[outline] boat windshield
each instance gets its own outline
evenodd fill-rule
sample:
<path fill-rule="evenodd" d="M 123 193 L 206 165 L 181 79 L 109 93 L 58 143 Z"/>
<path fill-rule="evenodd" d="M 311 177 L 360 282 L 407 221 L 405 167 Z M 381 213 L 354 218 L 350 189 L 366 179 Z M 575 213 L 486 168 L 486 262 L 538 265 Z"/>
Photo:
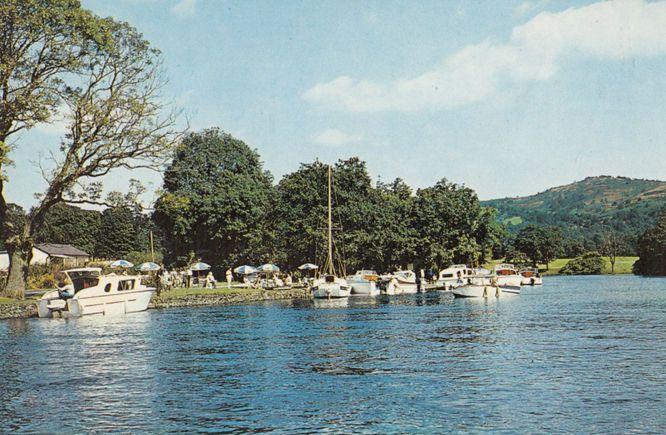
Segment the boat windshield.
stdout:
<path fill-rule="evenodd" d="M 66 272 L 72 283 L 74 288 L 75 293 L 79 291 L 87 288 L 94 287 L 98 285 L 100 276 L 100 272 L 96 270 L 79 270 L 77 271 L 70 271 Z"/>

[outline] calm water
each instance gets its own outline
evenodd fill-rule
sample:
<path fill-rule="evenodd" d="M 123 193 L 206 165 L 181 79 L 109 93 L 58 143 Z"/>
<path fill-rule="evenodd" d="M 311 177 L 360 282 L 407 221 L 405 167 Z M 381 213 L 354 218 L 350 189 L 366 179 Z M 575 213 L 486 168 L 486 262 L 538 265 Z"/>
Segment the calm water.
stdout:
<path fill-rule="evenodd" d="M 153 311 L 121 317 L 0 322 L 0 431 L 175 431 L 388 432 L 498 431 L 544 432 L 663 432 L 666 426 L 666 279 L 644 279 L 632 277 L 547 278 L 544 288 L 526 288 L 520 297 L 495 301 L 454 300 L 450 295 L 437 293 L 372 300 L 352 300 L 346 308 L 316 307 L 310 302 Z"/>

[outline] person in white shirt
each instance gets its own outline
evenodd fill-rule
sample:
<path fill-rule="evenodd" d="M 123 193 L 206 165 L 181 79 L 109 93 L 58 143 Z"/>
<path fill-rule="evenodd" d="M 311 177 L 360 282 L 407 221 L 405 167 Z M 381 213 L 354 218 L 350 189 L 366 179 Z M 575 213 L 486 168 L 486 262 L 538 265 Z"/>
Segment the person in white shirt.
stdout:
<path fill-rule="evenodd" d="M 233 279 L 233 273 L 230 267 L 226 272 L 226 279 L 228 286 L 228 288 L 231 288 L 231 284 Z"/>

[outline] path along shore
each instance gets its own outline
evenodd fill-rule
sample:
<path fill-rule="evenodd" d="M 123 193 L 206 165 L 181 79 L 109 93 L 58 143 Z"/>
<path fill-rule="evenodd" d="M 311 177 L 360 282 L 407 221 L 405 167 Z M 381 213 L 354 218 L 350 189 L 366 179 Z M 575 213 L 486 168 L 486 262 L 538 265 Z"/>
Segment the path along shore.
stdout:
<path fill-rule="evenodd" d="M 254 289 L 216 289 L 212 290 L 200 289 L 179 289 L 163 292 L 160 296 L 154 295 L 148 309 L 163 309 L 181 307 L 193 307 L 227 305 L 237 305 L 254 303 L 262 301 L 279 300 L 308 299 L 312 298 L 311 291 L 306 287 L 300 288 L 289 288 L 272 290 Z M 13 301 L 6 303 L 0 302 L 0 320 L 29 318 L 37 316 L 37 310 L 36 301 Z"/>

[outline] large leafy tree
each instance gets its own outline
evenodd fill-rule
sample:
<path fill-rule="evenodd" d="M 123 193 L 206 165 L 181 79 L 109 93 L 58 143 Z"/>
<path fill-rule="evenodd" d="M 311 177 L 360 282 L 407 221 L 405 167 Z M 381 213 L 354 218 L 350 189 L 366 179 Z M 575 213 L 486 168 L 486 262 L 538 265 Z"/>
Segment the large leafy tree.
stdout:
<path fill-rule="evenodd" d="M 383 269 L 391 263 L 393 254 L 386 251 L 388 240 L 385 236 L 390 229 L 383 225 L 401 225 L 394 221 L 402 210 L 394 204 L 383 203 L 382 199 L 388 199 L 389 195 L 396 195 L 391 199 L 396 199 L 399 193 L 392 193 L 390 188 L 382 188 L 382 194 L 373 188 L 365 163 L 356 158 L 338 161 L 332 168 L 333 178 L 333 218 L 335 229 L 334 243 L 337 263 L 342 269 L 351 271 L 361 268 L 374 268 Z M 287 267 L 294 268 L 304 262 L 322 262 L 326 251 L 327 201 L 327 180 L 328 166 L 319 161 L 303 165 L 296 171 L 284 176 L 277 186 L 277 204 L 272 216 L 275 223 L 278 250 L 284 254 L 282 260 Z"/>
<path fill-rule="evenodd" d="M 96 250 L 100 234 L 101 212 L 94 210 L 87 210 L 77 207 L 64 204 L 58 204 L 46 213 L 43 224 L 38 230 L 35 237 L 35 242 L 40 242 L 69 244 L 77 247 L 92 255 L 96 255 Z"/>
<path fill-rule="evenodd" d="M 77 0 L 6 0 L 0 6 L 0 126 L 0 220 L 4 224 L 8 208 L 4 196 L 4 166 L 9 164 L 11 148 L 9 144 L 12 136 L 41 122 L 48 122 L 56 112 L 64 112 L 69 131 L 62 137 L 58 152 L 52 153 L 49 160 L 41 162 L 42 175 L 47 187 L 38 197 L 38 204 L 28 213 L 22 228 L 3 229 L 3 236 L 10 259 L 9 275 L 3 291 L 4 296 L 23 298 L 34 239 L 49 210 L 59 203 L 99 203 L 102 188 L 98 180 L 117 168 L 159 167 L 175 138 L 173 113 L 165 113 L 159 93 L 163 83 L 158 52 L 131 26 L 96 16 L 81 7 Z M 25 146 L 18 141 L 14 146 Z"/>
<path fill-rule="evenodd" d="M 377 258 L 378 269 L 385 271 L 402 268 L 413 262 L 416 255 L 416 251 L 419 244 L 418 231 L 413 222 L 414 197 L 411 189 L 403 180 L 399 178 L 388 184 L 378 183 L 374 197 L 376 198 L 375 213 L 376 218 L 373 223 L 372 236 L 377 242 L 375 246 L 377 250 L 375 254 Z"/>
<path fill-rule="evenodd" d="M 270 174 L 264 170 L 258 153 L 243 142 L 217 129 L 212 128 L 186 136 L 176 150 L 171 163 L 165 173 L 163 191 L 155 206 L 154 220 L 164 235 L 165 261 L 170 265 L 183 265 L 195 257 L 210 263 L 219 269 L 246 262 L 274 261 L 272 225 L 268 218 L 268 212 L 273 206 L 274 191 Z"/>
<path fill-rule="evenodd" d="M 494 213 L 481 206 L 475 192 L 469 188 L 451 183 L 444 179 L 440 181 L 434 186 L 417 190 L 413 211 L 414 219 L 413 224 L 419 233 L 419 241 L 416 251 L 421 266 L 434 268 L 448 265 L 452 262 L 475 264 L 480 263 L 490 252 L 494 244 L 499 242 L 498 228 L 494 227 Z"/>
<path fill-rule="evenodd" d="M 649 229 L 639 238 L 638 245 L 638 250 L 639 258 L 634 265 L 634 273 L 649 276 L 666 276 L 666 211 L 661 214 L 656 224 L 653 228 Z"/>
<path fill-rule="evenodd" d="M 100 233 L 97 241 L 96 250 L 96 255 L 102 258 L 111 259 L 118 259 L 126 257 L 128 253 L 141 250 L 146 247 L 141 245 L 138 235 L 137 220 L 133 211 L 128 207 L 112 207 L 104 210 L 101 216 Z"/>
<path fill-rule="evenodd" d="M 524 253 L 530 260 L 535 268 L 540 263 L 545 263 L 548 269 L 548 263 L 557 257 L 561 251 L 562 247 L 562 235 L 561 231 L 558 227 L 550 226 L 545 227 L 533 225 L 528 225 L 519 232 L 515 241 L 515 248 Z"/>

